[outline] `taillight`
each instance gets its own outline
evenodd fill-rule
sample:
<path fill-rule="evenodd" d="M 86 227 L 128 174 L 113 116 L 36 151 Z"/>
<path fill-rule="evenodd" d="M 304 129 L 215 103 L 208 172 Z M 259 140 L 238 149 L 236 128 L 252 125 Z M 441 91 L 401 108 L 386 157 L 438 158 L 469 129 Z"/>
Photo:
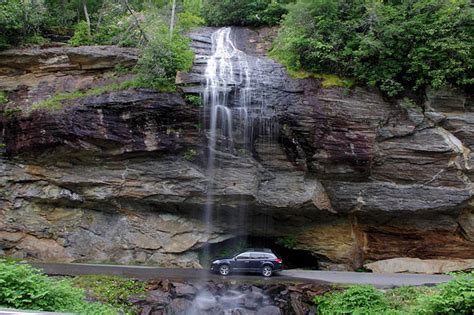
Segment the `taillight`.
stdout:
<path fill-rule="evenodd" d="M 274 261 L 277 263 L 281 264 L 283 262 L 282 259 L 278 258 Z"/>

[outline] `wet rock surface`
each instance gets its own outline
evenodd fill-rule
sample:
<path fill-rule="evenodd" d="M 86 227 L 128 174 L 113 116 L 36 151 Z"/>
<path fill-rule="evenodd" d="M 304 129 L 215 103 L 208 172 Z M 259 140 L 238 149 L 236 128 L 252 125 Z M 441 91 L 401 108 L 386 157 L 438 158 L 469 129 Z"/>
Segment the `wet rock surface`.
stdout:
<path fill-rule="evenodd" d="M 235 34 L 246 53 L 254 54 L 267 102 L 274 110 L 279 127 L 277 139 L 256 138 L 253 152 L 216 152 L 214 231 L 207 236 L 201 220 L 210 183 L 206 175 L 206 133 L 202 127 L 203 109 L 186 103 L 182 93 L 159 93 L 141 89 L 112 92 L 76 100 L 62 110 L 1 118 L 1 140 L 8 150 L 0 159 L 0 248 L 6 254 L 40 260 L 141 262 L 166 266 L 199 266 L 197 251 L 207 242 L 217 243 L 239 235 L 249 235 L 276 238 L 289 235 L 295 240 L 295 248 L 309 251 L 321 260 L 321 266 L 330 269 L 354 269 L 369 261 L 399 257 L 436 258 L 474 258 L 472 159 L 474 132 L 472 96 L 456 91 L 430 91 L 421 107 L 382 98 L 377 92 L 359 88 L 322 88 L 319 79 L 289 79 L 283 66 L 265 57 L 266 45 L 258 34 L 239 28 Z M 0 76 L 7 77 L 0 89 L 9 89 L 15 97 L 8 105 L 30 106 L 36 94 L 41 99 L 50 94 L 37 91 L 65 91 L 57 85 L 65 72 L 73 87 L 85 86 L 119 64 L 129 65 L 137 59 L 134 51 L 100 48 L 56 48 L 44 51 L 11 51 L 0 54 Z M 178 76 L 184 93 L 200 93 L 204 58 L 210 53 L 210 28 L 190 34 L 196 52 L 195 65 L 191 73 Z M 187 294 L 183 293 L 176 306 L 187 304 Z M 53 84 L 40 82 L 50 76 L 54 77 Z M 93 80 L 82 86 L 84 75 Z M 46 56 L 48 67 L 37 56 Z"/>
<path fill-rule="evenodd" d="M 320 285 L 285 284 L 279 285 L 241 285 L 227 282 L 219 283 L 210 282 L 204 283 L 182 283 L 163 281 L 157 281 L 152 284 L 145 297 L 130 297 L 128 301 L 140 307 L 142 315 L 157 314 L 185 314 L 189 315 L 220 314 L 263 315 L 315 314 L 316 309 L 312 298 L 335 289 L 328 286 Z M 189 294 L 183 296 L 181 291 L 183 287 L 189 288 Z"/>

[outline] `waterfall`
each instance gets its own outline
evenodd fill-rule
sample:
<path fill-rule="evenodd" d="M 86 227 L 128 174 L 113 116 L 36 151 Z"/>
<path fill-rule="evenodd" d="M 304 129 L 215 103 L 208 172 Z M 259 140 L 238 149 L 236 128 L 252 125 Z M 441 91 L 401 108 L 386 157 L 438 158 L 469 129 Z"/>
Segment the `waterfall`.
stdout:
<path fill-rule="evenodd" d="M 208 233 L 212 232 L 212 219 L 214 207 L 214 184 L 217 159 L 216 155 L 222 153 L 246 155 L 251 154 L 255 137 L 264 137 L 265 141 L 273 141 L 278 131 L 278 127 L 271 108 L 265 101 L 265 90 L 266 77 L 261 66 L 262 60 L 255 56 L 249 55 L 238 49 L 233 40 L 233 33 L 230 26 L 216 30 L 212 35 L 212 52 L 207 61 L 204 75 L 205 81 L 202 94 L 205 115 L 203 123 L 206 127 L 208 143 L 207 162 L 207 176 L 209 183 L 207 191 L 207 198 L 204 218 Z M 209 253 L 204 252 L 205 262 L 209 259 Z M 239 215 L 245 215 L 245 208 Z"/>

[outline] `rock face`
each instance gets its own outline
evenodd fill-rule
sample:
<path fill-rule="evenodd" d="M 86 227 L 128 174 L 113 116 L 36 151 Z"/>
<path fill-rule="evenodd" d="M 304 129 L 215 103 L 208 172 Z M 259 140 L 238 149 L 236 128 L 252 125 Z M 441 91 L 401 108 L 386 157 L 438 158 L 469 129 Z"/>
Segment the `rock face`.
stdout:
<path fill-rule="evenodd" d="M 431 259 L 427 260 L 423 260 L 416 258 L 394 258 L 392 259 L 383 260 L 372 263 L 365 264 L 364 267 L 377 273 L 397 273 L 404 272 L 415 273 L 438 274 L 444 274 L 444 273 L 474 269 L 474 259 L 442 260 Z"/>
<path fill-rule="evenodd" d="M 159 93 L 147 90 L 127 90 L 78 99 L 61 111 L 39 112 L 2 119 L 2 136 L 8 152 L 0 159 L 0 247 L 6 254 L 42 260 L 143 262 L 174 266 L 198 266 L 198 251 L 206 242 L 217 243 L 238 235 L 248 235 L 274 238 L 290 236 L 295 242 L 295 248 L 309 251 L 321 260 L 323 267 L 350 269 L 360 267 L 364 262 L 397 257 L 414 257 L 428 259 L 474 258 L 473 171 L 474 108 L 471 96 L 452 91 L 429 92 L 422 108 L 403 100 L 389 102 L 375 92 L 359 88 L 322 88 L 318 79 L 295 80 L 288 77 L 283 66 L 264 56 L 266 46 L 257 32 L 236 28 L 235 34 L 242 49 L 258 58 L 266 100 L 273 108 L 280 127 L 277 139 L 256 138 L 253 152 L 216 152 L 214 227 L 211 233 L 206 233 L 202 220 L 210 182 L 206 174 L 206 133 L 201 126 L 203 109 L 186 103 L 180 93 Z M 31 97 L 44 86 L 55 91 L 64 73 L 74 82 L 101 80 L 117 64 L 131 65 L 136 59 L 136 51 L 82 47 L 24 51 L 8 51 L 0 54 L 0 89 L 10 89 L 11 101 L 6 105 L 26 108 L 32 104 Z M 210 29 L 203 29 L 190 35 L 197 55 L 193 72 L 179 75 L 185 93 L 200 93 L 204 58 L 210 53 Z"/>

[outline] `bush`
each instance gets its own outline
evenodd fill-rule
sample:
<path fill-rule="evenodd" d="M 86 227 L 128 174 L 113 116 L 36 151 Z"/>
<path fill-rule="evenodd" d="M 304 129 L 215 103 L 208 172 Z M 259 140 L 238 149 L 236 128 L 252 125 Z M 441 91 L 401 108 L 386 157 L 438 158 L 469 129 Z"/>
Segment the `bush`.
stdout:
<path fill-rule="evenodd" d="M 85 21 L 80 21 L 75 27 L 75 29 L 73 37 L 69 40 L 69 44 L 73 46 L 90 45 L 94 44 L 93 43 L 92 37 L 93 36 L 89 35 L 87 22 Z"/>
<path fill-rule="evenodd" d="M 22 309 L 49 311 L 70 312 L 81 314 L 116 314 L 115 310 L 106 305 L 95 303 L 89 303 L 85 302 L 85 295 L 83 289 L 73 288 L 69 280 L 56 280 L 48 277 L 42 274 L 37 270 L 26 264 L 13 262 L 0 259 L 0 307 Z"/>
<path fill-rule="evenodd" d="M 287 11 L 284 5 L 287 1 L 282 0 L 278 1 L 274 0 L 206 0 L 204 4 L 202 12 L 205 19 L 209 25 L 217 26 L 234 25 L 252 26 L 275 25 L 279 23 L 282 17 Z"/>
<path fill-rule="evenodd" d="M 437 287 L 439 290 L 433 294 L 420 297 L 418 314 L 472 314 L 474 307 L 474 271 L 469 274 L 456 275 L 452 281 L 438 285 Z"/>
<path fill-rule="evenodd" d="M 363 84 L 377 87 L 388 95 L 394 96 L 406 89 L 410 89 L 421 92 L 427 87 L 440 88 L 447 86 L 466 88 L 474 83 L 472 75 L 473 61 L 472 22 L 473 8 L 468 0 L 425 0 L 417 1 L 405 0 L 393 1 L 300 0 L 295 4 L 288 6 L 289 11 L 284 20 L 272 52 L 273 56 L 294 71 L 305 71 L 317 73 L 335 73 L 341 76 L 353 77 Z"/>
<path fill-rule="evenodd" d="M 189 39 L 177 33 L 170 36 L 166 25 L 162 25 L 157 31 L 154 37 L 150 40 L 137 64 L 136 70 L 138 73 L 137 77 L 138 81 L 151 88 L 166 91 L 174 90 L 175 86 L 175 79 L 177 71 L 188 71 L 192 66 L 194 56 L 189 47 Z"/>
<path fill-rule="evenodd" d="M 328 293 L 322 296 L 316 296 L 314 300 L 317 305 L 318 313 L 323 315 L 328 314 L 382 314 L 387 309 L 389 304 L 387 299 L 382 292 L 369 285 L 360 285 L 356 286 L 353 286 L 343 292 L 333 293 Z"/>

